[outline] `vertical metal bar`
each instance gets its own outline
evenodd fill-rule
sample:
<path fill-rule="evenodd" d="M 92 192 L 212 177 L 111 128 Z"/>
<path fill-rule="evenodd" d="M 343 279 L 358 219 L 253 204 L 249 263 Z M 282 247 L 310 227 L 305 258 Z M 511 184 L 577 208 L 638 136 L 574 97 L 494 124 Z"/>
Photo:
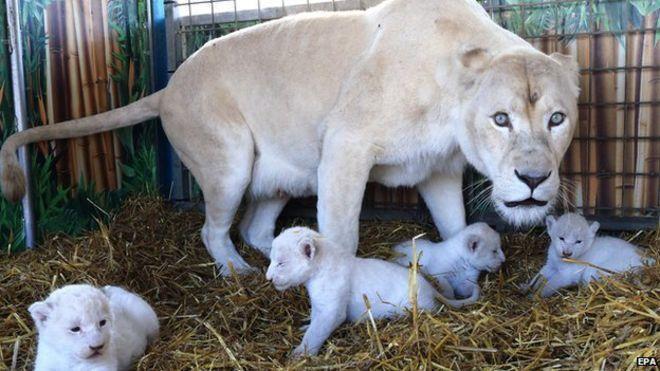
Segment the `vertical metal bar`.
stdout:
<path fill-rule="evenodd" d="M 150 29 L 150 38 L 152 73 L 152 87 L 153 91 L 158 91 L 166 87 L 168 79 L 168 73 L 167 64 L 168 60 L 167 47 L 165 9 L 164 0 L 151 0 L 148 8 L 148 12 Z M 172 193 L 174 174 L 173 174 L 175 158 L 173 150 L 160 124 L 157 129 L 157 174 L 160 191 L 166 197 L 170 197 Z"/>
<path fill-rule="evenodd" d="M 27 118 L 27 111 L 25 99 L 25 90 L 23 56 L 23 44 L 22 31 L 20 25 L 20 17 L 18 11 L 19 7 L 18 0 L 6 0 L 7 21 L 10 37 L 10 49 L 11 71 L 14 109 L 17 131 L 22 131 L 28 129 Z M 19 156 L 19 161 L 26 179 L 26 194 L 22 201 L 26 248 L 34 248 L 36 245 L 36 237 L 35 218 L 33 206 L 33 196 L 31 180 L 30 158 L 27 144 L 19 148 L 18 152 Z"/>
<path fill-rule="evenodd" d="M 210 36 L 208 40 L 210 40 L 216 37 L 219 33 L 221 37 L 222 30 L 216 29 L 215 12 L 215 0 L 211 0 L 210 4 L 211 8 L 211 23 L 209 32 L 209 36 Z"/>
<path fill-rule="evenodd" d="M 588 0 L 589 18 L 589 29 L 588 33 L 589 45 L 589 55 L 588 90 L 587 133 L 587 137 L 591 139 L 592 110 L 594 109 L 593 94 L 593 78 L 595 41 L 594 36 L 595 31 L 594 8 L 594 0 Z M 595 175 L 586 175 L 583 180 L 587 186 L 586 188 L 585 197 L 586 202 L 583 206 L 583 214 L 588 215 L 591 209 L 590 201 L 591 189 L 590 178 Z M 591 172 L 591 150 L 592 140 L 587 138 L 586 144 L 587 148 L 586 165 L 586 173 Z M 592 216 L 596 214 L 596 205 L 594 205 L 593 213 Z"/>
<path fill-rule="evenodd" d="M 239 29 L 238 26 L 238 18 L 237 5 L 236 0 L 233 0 L 234 12 L 234 30 L 232 31 L 236 31 Z"/>
<path fill-rule="evenodd" d="M 614 216 L 620 216 L 625 217 L 626 195 L 626 185 L 627 179 L 626 175 L 627 169 L 627 162 L 628 126 L 629 106 L 627 105 L 622 106 L 623 112 L 623 141 L 622 139 L 623 152 L 621 181 L 621 204 L 619 205 L 620 209 L 613 212 Z M 633 5 L 625 3 L 624 6 L 624 26 L 623 31 L 627 31 L 622 36 L 624 44 L 624 59 L 625 67 L 623 72 L 624 74 L 624 102 L 628 101 L 629 82 L 628 63 L 628 53 L 631 48 L 628 47 L 628 32 L 630 27 L 628 22 L 629 16 L 629 8 Z M 634 190 L 635 178 L 633 175 L 633 192 Z M 616 74 L 621 72 L 614 71 L 616 82 Z M 621 67 L 617 65 L 616 67 Z"/>

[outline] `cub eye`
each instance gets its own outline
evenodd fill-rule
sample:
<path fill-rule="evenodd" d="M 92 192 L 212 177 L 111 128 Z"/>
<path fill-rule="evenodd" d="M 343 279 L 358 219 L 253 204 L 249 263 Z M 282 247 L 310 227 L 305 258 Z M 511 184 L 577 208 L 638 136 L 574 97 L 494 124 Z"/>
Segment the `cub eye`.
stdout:
<path fill-rule="evenodd" d="M 77 326 L 72 328 L 71 327 L 70 331 L 76 333 L 80 331 L 80 327 Z"/>
<path fill-rule="evenodd" d="M 562 241 L 565 241 L 564 237 L 560 237 L 558 238 Z"/>
<path fill-rule="evenodd" d="M 560 125 L 565 121 L 566 115 L 560 112 L 556 112 L 552 114 L 552 115 L 549 122 L 549 126 L 550 128 L 555 127 Z"/>
<path fill-rule="evenodd" d="M 284 264 L 284 262 L 279 262 L 277 265 L 277 267 L 282 267 Z"/>
<path fill-rule="evenodd" d="M 102 327 L 106 325 L 106 320 L 104 319 L 99 322 L 99 326 Z"/>
<path fill-rule="evenodd" d="M 508 114 L 502 112 L 498 112 L 493 116 L 492 117 L 493 120 L 496 125 L 502 127 L 510 127 L 511 125 L 510 119 Z"/>
<path fill-rule="evenodd" d="M 577 240 L 576 243 L 577 244 L 579 244 L 583 242 L 581 240 Z"/>

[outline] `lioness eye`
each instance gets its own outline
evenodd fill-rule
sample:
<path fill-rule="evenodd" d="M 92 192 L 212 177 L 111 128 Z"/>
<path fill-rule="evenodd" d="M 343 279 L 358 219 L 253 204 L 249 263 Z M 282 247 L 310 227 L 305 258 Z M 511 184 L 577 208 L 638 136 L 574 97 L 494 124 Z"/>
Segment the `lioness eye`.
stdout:
<path fill-rule="evenodd" d="M 560 240 L 563 241 L 565 240 L 564 237 L 559 237 Z"/>
<path fill-rule="evenodd" d="M 106 324 L 106 320 L 104 320 L 106 319 L 102 320 L 99 322 L 99 326 L 102 327 Z"/>
<path fill-rule="evenodd" d="M 579 244 L 583 242 L 581 240 L 577 240 L 576 243 Z"/>
<path fill-rule="evenodd" d="M 553 113 L 550 119 L 549 126 L 552 127 L 558 126 L 562 124 L 565 121 L 566 115 L 560 112 L 557 112 Z"/>
<path fill-rule="evenodd" d="M 72 332 L 78 332 L 80 331 L 80 327 L 74 327 L 69 330 Z"/>
<path fill-rule="evenodd" d="M 511 125 L 510 120 L 508 114 L 502 112 L 498 112 L 492 117 L 496 125 L 502 127 L 508 127 Z"/>

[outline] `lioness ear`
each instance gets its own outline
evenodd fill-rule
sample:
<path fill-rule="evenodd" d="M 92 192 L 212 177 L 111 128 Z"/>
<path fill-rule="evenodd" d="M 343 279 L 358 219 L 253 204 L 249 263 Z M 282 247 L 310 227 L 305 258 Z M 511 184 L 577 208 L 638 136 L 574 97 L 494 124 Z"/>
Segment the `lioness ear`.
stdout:
<path fill-rule="evenodd" d="M 599 230 L 600 226 L 599 222 L 595 221 L 589 225 L 589 227 L 590 231 L 595 235 L 598 230 Z"/>
<path fill-rule="evenodd" d="M 579 96 L 580 91 L 579 84 L 579 65 L 576 59 L 572 56 L 559 53 L 552 53 L 549 57 L 561 65 L 567 72 L 573 85 L 571 91 L 575 97 Z"/>
<path fill-rule="evenodd" d="M 52 306 L 44 301 L 40 301 L 32 304 L 28 309 L 38 329 L 42 329 L 50 315 L 52 310 Z"/>
<path fill-rule="evenodd" d="M 460 62 L 462 66 L 471 69 L 479 71 L 482 70 L 488 66 L 492 58 L 491 54 L 486 49 L 482 48 L 471 48 L 467 49 L 460 54 Z"/>
<path fill-rule="evenodd" d="M 553 53 L 549 56 L 561 65 L 568 70 L 576 74 L 579 72 L 579 66 L 577 60 L 572 56 L 559 53 Z"/>
<path fill-rule="evenodd" d="M 308 260 L 313 260 L 316 250 L 315 241 L 312 239 L 305 239 L 300 242 L 301 251 Z"/>

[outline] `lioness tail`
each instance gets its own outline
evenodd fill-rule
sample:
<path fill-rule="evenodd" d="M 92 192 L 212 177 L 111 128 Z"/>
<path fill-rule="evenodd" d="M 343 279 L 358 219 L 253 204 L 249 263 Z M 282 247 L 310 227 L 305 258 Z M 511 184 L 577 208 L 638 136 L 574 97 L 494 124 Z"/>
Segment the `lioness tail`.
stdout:
<path fill-rule="evenodd" d="M 40 141 L 71 138 L 79 137 L 131 126 L 159 116 L 159 103 L 162 92 L 157 92 L 124 107 L 88 117 L 68 121 L 53 125 L 47 125 L 29 129 L 12 135 L 6 141 L 0 151 L 0 184 L 4 197 L 11 202 L 17 202 L 22 198 L 25 192 L 25 178 L 17 160 L 16 150 L 23 145 Z"/>

